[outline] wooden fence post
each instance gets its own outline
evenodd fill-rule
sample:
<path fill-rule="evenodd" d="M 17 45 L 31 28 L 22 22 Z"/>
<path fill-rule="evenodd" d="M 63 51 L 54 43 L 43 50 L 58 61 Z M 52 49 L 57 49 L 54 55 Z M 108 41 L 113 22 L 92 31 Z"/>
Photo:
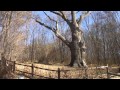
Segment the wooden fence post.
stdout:
<path fill-rule="evenodd" d="M 87 79 L 88 78 L 87 69 L 85 67 L 85 78 Z"/>
<path fill-rule="evenodd" d="M 34 65 L 32 63 L 31 69 L 32 79 L 34 75 Z"/>
<path fill-rule="evenodd" d="M 15 72 L 15 64 L 16 64 L 14 60 L 13 62 L 13 72 Z"/>
<path fill-rule="evenodd" d="M 58 79 L 60 79 L 60 68 L 58 68 Z"/>
<path fill-rule="evenodd" d="M 120 73 L 120 65 L 118 65 L 118 73 Z"/>
<path fill-rule="evenodd" d="M 107 73 L 107 79 L 110 79 L 109 71 L 109 67 L 106 67 Z M 108 65 L 107 64 L 107 66 L 108 66 Z"/>

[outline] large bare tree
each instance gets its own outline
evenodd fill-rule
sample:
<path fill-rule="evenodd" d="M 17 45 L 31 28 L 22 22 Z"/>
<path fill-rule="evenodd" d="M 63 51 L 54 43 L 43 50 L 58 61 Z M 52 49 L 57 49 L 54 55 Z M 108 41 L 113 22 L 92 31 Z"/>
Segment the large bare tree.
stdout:
<path fill-rule="evenodd" d="M 86 54 L 85 49 L 86 49 L 85 42 L 83 38 L 83 30 L 81 28 L 81 24 L 85 17 L 89 15 L 90 13 L 90 11 L 86 11 L 82 12 L 80 16 L 79 17 L 79 18 L 76 17 L 76 13 L 78 13 L 78 10 L 77 12 L 75 11 L 70 11 L 69 17 L 66 17 L 69 15 L 64 11 L 49 11 L 52 13 L 60 17 L 66 22 L 70 29 L 71 33 L 72 41 L 66 39 L 59 31 L 60 31 L 58 27 L 58 21 L 54 19 L 49 15 L 45 12 L 44 13 L 50 20 L 56 23 L 56 27 L 48 25 L 45 23 L 43 23 L 40 19 L 39 21 L 36 17 L 36 22 L 50 30 L 52 30 L 57 37 L 61 40 L 70 48 L 71 54 L 71 61 L 69 65 L 70 67 L 71 65 L 71 67 L 75 65 L 75 63 L 77 63 L 79 67 L 87 67 L 87 65 L 85 59 Z"/>

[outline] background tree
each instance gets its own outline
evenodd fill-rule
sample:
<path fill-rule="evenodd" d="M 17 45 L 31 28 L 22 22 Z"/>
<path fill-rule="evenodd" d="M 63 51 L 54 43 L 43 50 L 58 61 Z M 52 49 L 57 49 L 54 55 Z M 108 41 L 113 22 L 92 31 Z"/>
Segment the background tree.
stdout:
<path fill-rule="evenodd" d="M 91 18 L 93 22 L 91 25 L 89 23 L 89 30 L 87 30 L 86 37 L 86 44 L 88 48 L 87 51 L 87 59 L 89 63 L 93 63 L 98 65 L 105 64 L 103 65 L 110 64 L 119 64 L 119 57 L 120 59 L 119 51 L 120 49 L 118 44 L 117 43 L 119 42 L 119 38 L 118 36 L 120 31 L 119 26 L 119 12 L 111 11 L 104 11 L 106 12 L 101 11 L 97 12 L 97 11 L 93 13 L 92 12 L 92 16 Z"/>
<path fill-rule="evenodd" d="M 1 29 L 1 43 L 0 41 L 1 47 L 1 52 L 4 53 L 4 54 L 6 58 L 7 59 L 11 59 L 9 58 L 13 59 L 18 58 L 20 54 L 21 54 L 23 50 L 25 45 L 24 46 L 24 41 L 26 37 L 25 38 L 26 34 L 25 32 L 24 34 L 24 29 L 25 31 L 24 27 L 27 22 L 28 22 L 29 18 L 27 15 L 31 16 L 30 15 L 30 12 L 24 11 L 25 12 L 17 11 L 1 11 L 2 15 L 1 24 L 2 31 Z"/>

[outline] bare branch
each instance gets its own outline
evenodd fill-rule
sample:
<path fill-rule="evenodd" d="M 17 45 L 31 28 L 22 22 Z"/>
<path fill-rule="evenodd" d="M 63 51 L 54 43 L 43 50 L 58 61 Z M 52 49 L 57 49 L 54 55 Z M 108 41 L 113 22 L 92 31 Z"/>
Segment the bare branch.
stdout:
<path fill-rule="evenodd" d="M 71 27 L 71 23 L 70 20 L 68 20 L 63 11 L 60 11 L 60 13 L 53 11 L 49 11 L 59 16 L 64 20 L 65 20 L 67 24 Z"/>
<path fill-rule="evenodd" d="M 51 12 L 61 17 L 62 17 L 62 14 L 59 13 L 54 11 L 49 11 Z"/>
<path fill-rule="evenodd" d="M 61 15 L 62 13 L 62 17 L 65 21 L 69 21 L 63 11 L 60 11 Z"/>
<path fill-rule="evenodd" d="M 60 30 L 58 28 L 58 22 L 56 22 L 56 30 Z"/>
<path fill-rule="evenodd" d="M 48 15 L 47 14 L 47 13 L 43 11 L 46 16 L 51 20 L 55 22 L 57 22 L 57 21 L 53 19 Z"/>
<path fill-rule="evenodd" d="M 56 28 L 55 35 L 60 39 L 69 47 L 70 42 L 63 36 L 60 34 L 58 27 L 58 23 L 56 23 Z"/>
<path fill-rule="evenodd" d="M 80 16 L 80 17 L 77 23 L 79 24 L 77 25 L 80 25 L 84 18 L 90 14 L 92 12 L 88 11 L 86 12 Z"/>
<path fill-rule="evenodd" d="M 75 16 L 76 12 L 75 11 L 71 11 L 72 21 L 72 23 L 76 24 L 76 14 Z"/>
<path fill-rule="evenodd" d="M 61 15 L 62 13 L 62 18 L 66 21 L 69 26 L 71 26 L 71 23 L 69 19 L 68 21 L 68 19 L 62 10 L 61 12 L 60 10 Z"/>
<path fill-rule="evenodd" d="M 54 32 L 55 32 L 55 28 L 49 26 L 37 20 L 36 21 L 36 22 L 45 27 L 53 31 Z"/>
<path fill-rule="evenodd" d="M 37 20 L 36 21 L 36 22 L 45 27 L 53 31 L 57 37 L 61 40 L 62 40 L 68 47 L 70 42 L 65 38 L 65 37 L 60 34 L 58 27 L 58 23 L 56 21 L 56 29 L 49 26 Z"/>

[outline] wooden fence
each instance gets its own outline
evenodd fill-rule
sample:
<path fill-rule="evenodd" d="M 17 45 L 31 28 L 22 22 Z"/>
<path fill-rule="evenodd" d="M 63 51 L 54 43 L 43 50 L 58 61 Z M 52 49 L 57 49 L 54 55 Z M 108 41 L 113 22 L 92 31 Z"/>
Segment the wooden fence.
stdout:
<path fill-rule="evenodd" d="M 71 70 L 62 70 L 59 68 L 56 70 L 47 69 L 43 68 L 37 67 L 33 64 L 29 65 L 25 65 L 20 63 L 18 63 L 15 61 L 6 60 L 6 61 L 11 67 L 11 71 L 13 72 L 17 71 L 25 74 L 29 74 L 30 75 L 25 77 L 27 77 L 31 79 L 32 79 L 36 76 L 43 78 L 50 79 L 54 79 L 56 78 L 42 76 L 40 75 L 35 74 L 34 70 L 37 69 L 50 71 L 58 73 L 57 74 L 57 79 L 61 79 L 62 77 L 61 76 L 61 72 L 67 71 L 65 72 L 69 71 L 73 71 Z M 16 69 L 16 65 L 19 65 L 29 67 L 31 68 L 31 72 L 27 72 L 19 70 Z M 109 79 L 111 74 L 112 75 L 120 76 L 120 74 L 116 74 L 109 71 L 109 67 L 108 66 L 104 66 L 104 70 L 106 68 L 107 79 Z M 87 69 L 84 69 L 85 74 L 84 72 L 84 74 L 87 80 L 88 75 L 87 73 Z M 101 68 L 102 67 L 97 67 L 97 69 Z M 94 68 L 94 70 L 95 70 L 95 69 Z"/>
<path fill-rule="evenodd" d="M 26 77 L 32 79 L 35 77 L 33 76 L 38 76 L 42 78 L 52 79 L 56 79 L 55 78 L 42 76 L 40 75 L 36 75 L 34 72 L 35 69 L 47 70 L 48 71 L 57 72 L 57 79 L 61 79 L 62 77 L 61 76 L 61 72 L 64 72 L 67 71 L 65 72 L 72 71 L 72 70 L 63 70 L 59 68 L 56 70 L 47 69 L 34 66 L 34 64 L 29 65 L 25 65 L 20 63 L 15 62 L 17 61 L 6 60 L 6 65 L 4 67 L 10 68 L 8 69 L 13 72 L 14 74 L 16 70 L 17 71 L 20 72 L 24 74 L 28 74 L 31 76 L 23 75 Z M 31 72 L 26 72 L 21 70 L 17 70 L 16 67 L 16 65 L 19 65 L 29 67 L 31 68 Z M 85 68 L 85 74 L 87 77 L 87 71 Z M 2 66 L 2 62 L 0 59 L 0 66 Z"/>
<path fill-rule="evenodd" d="M 33 79 L 35 75 L 36 76 L 43 78 L 50 79 L 54 79 L 56 78 L 48 77 L 47 77 L 40 75 L 35 74 L 34 70 L 37 69 L 49 71 L 56 72 L 57 74 L 57 78 L 55 79 L 62 79 L 62 75 L 64 72 L 73 71 L 73 72 L 76 70 L 65 70 L 58 68 L 57 69 L 57 70 L 48 69 L 35 66 L 34 64 L 29 65 L 25 65 L 20 63 L 18 63 L 15 61 L 6 60 L 8 64 L 9 62 L 12 64 L 12 68 L 11 68 L 13 72 L 17 71 L 23 73 L 29 74 L 31 76 L 29 77 L 25 75 L 27 77 L 31 79 Z M 31 72 L 27 72 L 18 70 L 16 69 L 16 65 L 19 65 L 29 67 L 31 68 Z M 87 69 L 77 69 L 79 70 L 83 70 L 84 74 L 83 72 L 84 76 L 84 79 L 87 79 L 88 75 L 87 74 Z M 11 62 L 12 62 L 13 63 L 11 63 Z"/>
<path fill-rule="evenodd" d="M 6 60 L 8 64 L 10 61 L 11 65 L 12 65 L 11 71 L 15 72 L 16 71 L 20 72 L 25 74 L 25 73 L 30 75 L 30 78 L 29 76 L 25 76 L 31 79 L 35 78 L 34 77 L 34 76 L 38 76 L 44 78 L 51 79 L 55 79 L 51 77 L 52 78 L 48 77 L 47 77 L 39 75 L 34 74 L 34 70 L 35 68 L 38 69 L 50 71 L 57 72 L 58 79 L 60 79 L 61 75 L 60 76 L 61 71 L 59 67 L 57 70 L 55 70 L 47 69 L 34 66 L 34 64 L 29 65 L 25 65 L 20 63 L 18 63 L 15 61 Z M 31 67 L 31 73 L 19 70 L 16 69 L 16 65 L 26 66 L 27 67 Z M 13 63 L 11 63 L 11 62 L 12 62 Z"/>
<path fill-rule="evenodd" d="M 25 65 L 20 63 L 18 63 L 15 61 L 6 60 L 6 64 L 7 62 L 11 67 L 11 71 L 13 72 L 17 71 L 25 74 L 28 74 L 31 76 L 27 76 L 25 75 L 25 77 L 27 77 L 31 79 L 35 78 L 34 77 L 34 76 L 38 76 L 42 78 L 50 79 L 54 79 L 56 78 L 42 76 L 40 75 L 35 74 L 34 71 L 36 69 L 44 70 L 48 71 L 57 72 L 57 79 L 62 79 L 61 74 L 62 72 L 75 71 L 73 70 L 63 70 L 59 68 L 56 70 L 49 69 L 38 67 L 33 64 L 29 65 Z M 16 65 L 19 65 L 29 67 L 31 68 L 31 72 L 27 72 L 19 70 L 16 69 Z M 87 78 L 87 69 L 84 69 L 84 72 L 86 73 L 84 73 Z M 81 69 L 80 68 L 80 70 L 81 70 Z"/>

